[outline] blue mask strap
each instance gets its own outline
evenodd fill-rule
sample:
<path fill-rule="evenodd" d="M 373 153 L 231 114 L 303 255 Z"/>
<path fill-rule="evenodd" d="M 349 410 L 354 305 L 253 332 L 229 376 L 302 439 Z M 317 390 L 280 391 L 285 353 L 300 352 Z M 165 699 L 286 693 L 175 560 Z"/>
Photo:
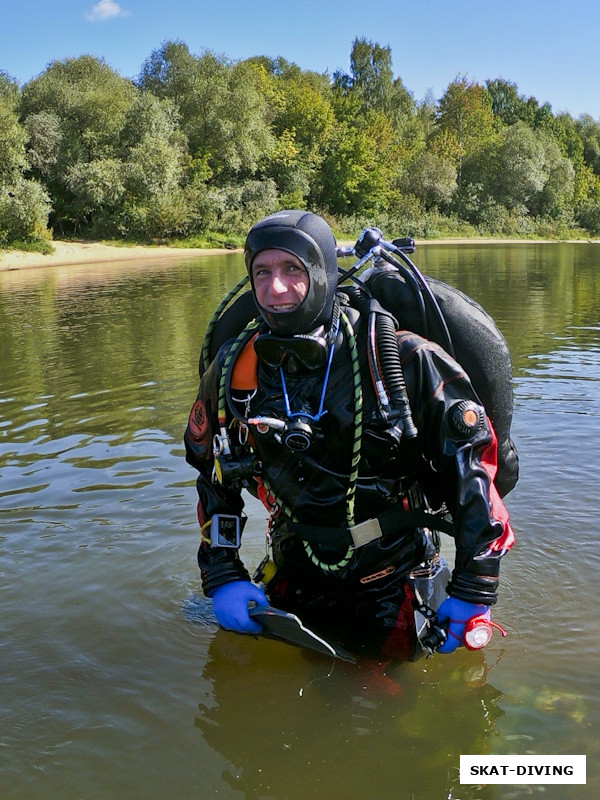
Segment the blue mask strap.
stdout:
<path fill-rule="evenodd" d="M 330 347 L 319 407 L 318 411 L 316 415 L 312 415 L 305 412 L 292 412 L 290 407 L 289 396 L 282 366 L 280 369 L 285 407 L 287 416 L 292 417 L 304 416 L 317 423 L 327 412 L 324 408 L 325 397 L 328 384 L 331 367 L 339 328 L 339 314 L 336 321 L 332 339 L 332 343 Z"/>

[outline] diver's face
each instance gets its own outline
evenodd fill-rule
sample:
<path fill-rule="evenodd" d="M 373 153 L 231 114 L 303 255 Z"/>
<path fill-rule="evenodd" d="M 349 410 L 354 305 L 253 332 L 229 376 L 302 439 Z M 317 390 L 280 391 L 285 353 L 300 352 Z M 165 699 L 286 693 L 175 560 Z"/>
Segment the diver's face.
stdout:
<path fill-rule="evenodd" d="M 258 252 L 252 263 L 252 279 L 257 303 L 269 313 L 285 313 L 293 310 L 301 304 L 307 295 L 309 284 L 309 277 L 306 269 L 300 260 L 292 254 L 278 249 L 269 249 Z"/>

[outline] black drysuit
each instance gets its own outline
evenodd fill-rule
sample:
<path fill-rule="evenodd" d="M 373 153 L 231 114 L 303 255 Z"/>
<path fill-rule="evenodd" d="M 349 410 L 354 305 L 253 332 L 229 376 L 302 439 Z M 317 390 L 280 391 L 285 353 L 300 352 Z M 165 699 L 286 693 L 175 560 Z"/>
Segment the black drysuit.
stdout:
<path fill-rule="evenodd" d="M 325 413 L 318 422 L 311 422 L 312 442 L 308 450 L 298 453 L 286 447 L 276 429 L 250 425 L 248 443 L 242 444 L 247 433 L 238 420 L 260 417 L 286 419 L 286 401 L 280 368 L 257 361 L 255 386 L 228 387 L 227 423 L 234 459 L 250 464 L 241 480 L 225 485 L 215 482 L 213 468 L 213 436 L 220 433 L 218 415 L 222 368 L 232 343 L 225 344 L 203 377 L 185 434 L 186 460 L 198 470 L 198 518 L 202 527 L 216 514 L 242 515 L 242 484 L 263 500 L 272 513 L 271 536 L 277 573 L 266 589 L 272 603 L 323 626 L 340 629 L 338 638 L 353 646 L 372 637 L 378 651 L 394 651 L 393 640 L 403 639 L 394 654 L 407 655 L 406 640 L 413 636 L 410 588 L 406 588 L 406 572 L 435 558 L 437 547 L 435 529 L 452 523 L 457 555 L 447 592 L 462 600 L 489 605 L 496 603 L 500 559 L 514 539 L 506 510 L 493 484 L 496 465 L 496 442 L 494 432 L 463 368 L 437 345 L 407 331 L 396 336 L 412 414 L 418 433 L 417 439 L 394 442 L 380 413 L 367 361 L 365 319 L 347 305 L 341 305 L 355 332 L 360 362 L 362 397 L 362 431 L 356 494 L 349 496 L 351 464 L 356 431 L 355 381 L 346 329 L 340 326 L 324 398 Z M 205 594 L 233 580 L 250 579 L 237 550 L 213 546 L 204 535 L 198 557 Z M 315 415 L 323 393 L 325 369 L 296 371 L 283 365 L 288 410 Z M 348 537 L 349 501 L 351 523 L 380 518 L 383 535 L 356 547 Z M 437 518 L 418 516 L 438 511 Z"/>

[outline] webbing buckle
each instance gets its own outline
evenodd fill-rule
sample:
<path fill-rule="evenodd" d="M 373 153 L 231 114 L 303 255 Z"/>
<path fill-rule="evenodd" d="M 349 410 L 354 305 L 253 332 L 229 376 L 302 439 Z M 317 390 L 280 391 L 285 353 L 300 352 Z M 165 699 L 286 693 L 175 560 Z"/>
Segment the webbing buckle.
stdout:
<path fill-rule="evenodd" d="M 350 535 L 352 539 L 354 548 L 360 547 L 383 536 L 380 524 L 378 518 L 373 518 L 362 522 L 349 528 Z"/>

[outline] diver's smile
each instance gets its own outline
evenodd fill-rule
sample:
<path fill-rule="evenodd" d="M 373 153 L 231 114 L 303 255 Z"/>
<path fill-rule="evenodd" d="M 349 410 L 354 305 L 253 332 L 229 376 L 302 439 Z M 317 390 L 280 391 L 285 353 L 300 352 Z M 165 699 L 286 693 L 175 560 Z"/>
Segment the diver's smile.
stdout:
<path fill-rule="evenodd" d="M 280 304 L 270 304 L 266 309 L 275 312 L 287 312 L 292 310 L 296 308 L 301 304 L 298 303 L 284 303 Z"/>

